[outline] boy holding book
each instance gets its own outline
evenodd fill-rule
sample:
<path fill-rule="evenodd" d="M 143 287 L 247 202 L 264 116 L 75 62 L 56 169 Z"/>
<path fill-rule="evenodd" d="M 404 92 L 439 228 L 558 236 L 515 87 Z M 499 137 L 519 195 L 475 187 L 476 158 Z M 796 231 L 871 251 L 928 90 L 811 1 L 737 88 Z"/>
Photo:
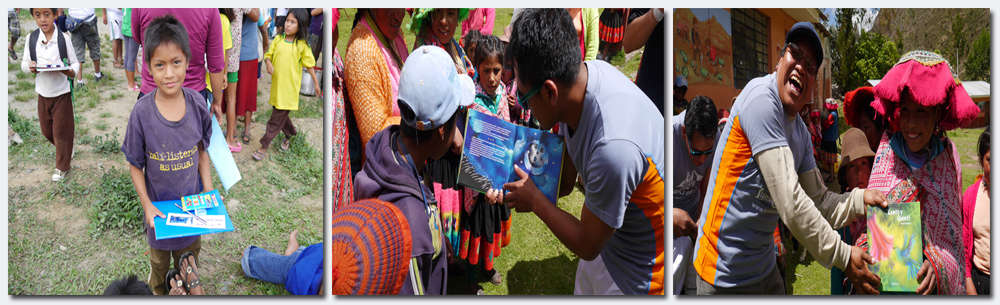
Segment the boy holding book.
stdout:
<path fill-rule="evenodd" d="M 199 92 L 183 87 L 191 54 L 187 32 L 177 19 L 170 15 L 155 18 L 146 28 L 144 34 L 144 59 L 156 85 L 153 91 L 139 99 L 130 116 L 121 150 L 130 164 L 130 173 L 144 212 L 145 229 L 150 249 L 151 272 L 147 280 L 155 294 L 166 294 L 167 290 L 164 281 L 172 256 L 177 267 L 181 254 L 190 251 L 197 257 L 201 248 L 199 236 L 156 240 L 153 226 L 155 217 L 166 217 L 151 202 L 156 201 L 177 200 L 185 196 L 213 190 L 210 172 L 210 160 L 206 151 L 211 137 L 211 121 L 206 101 Z"/>
<path fill-rule="evenodd" d="M 35 90 L 38 95 L 38 115 L 41 132 L 50 142 L 56 146 L 56 168 L 52 178 L 53 182 L 62 180 L 69 171 L 73 150 L 75 124 L 74 123 L 71 84 L 68 78 L 74 77 L 80 65 L 75 55 L 74 49 L 65 45 L 70 39 L 67 34 L 55 31 L 56 8 L 31 8 L 30 12 L 38 27 L 37 34 L 33 33 L 28 37 L 36 37 L 35 46 L 25 46 L 21 66 L 24 72 L 36 73 L 35 82 Z M 69 66 L 70 70 L 50 71 L 44 71 L 51 66 Z M 58 47 L 61 39 L 63 48 Z M 28 44 L 33 43 L 30 38 Z"/>

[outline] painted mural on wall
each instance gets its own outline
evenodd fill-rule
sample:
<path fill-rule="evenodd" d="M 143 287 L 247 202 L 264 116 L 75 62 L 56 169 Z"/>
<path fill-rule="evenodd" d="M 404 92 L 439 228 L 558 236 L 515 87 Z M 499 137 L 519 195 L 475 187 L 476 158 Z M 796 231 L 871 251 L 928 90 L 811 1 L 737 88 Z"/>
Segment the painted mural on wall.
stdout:
<path fill-rule="evenodd" d="M 682 8 L 674 10 L 674 75 L 682 75 L 686 77 L 689 83 L 708 83 L 732 86 L 733 82 L 731 14 L 725 9 L 690 9 Z"/>

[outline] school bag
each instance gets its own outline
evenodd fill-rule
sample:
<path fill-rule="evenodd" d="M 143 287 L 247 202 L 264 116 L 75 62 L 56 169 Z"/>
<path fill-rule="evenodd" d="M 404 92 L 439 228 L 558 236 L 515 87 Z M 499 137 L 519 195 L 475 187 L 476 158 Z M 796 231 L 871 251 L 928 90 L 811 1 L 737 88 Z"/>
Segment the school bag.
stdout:
<path fill-rule="evenodd" d="M 70 66 L 68 57 L 67 44 L 66 40 L 62 33 L 56 32 L 52 34 L 56 37 L 60 57 L 63 65 Z M 37 62 L 36 46 L 40 33 L 40 29 L 36 29 L 29 34 L 28 49 L 29 47 L 29 57 L 31 61 Z M 68 76 L 67 79 L 70 83 L 71 100 L 73 100 L 73 86 L 74 82 Z"/>

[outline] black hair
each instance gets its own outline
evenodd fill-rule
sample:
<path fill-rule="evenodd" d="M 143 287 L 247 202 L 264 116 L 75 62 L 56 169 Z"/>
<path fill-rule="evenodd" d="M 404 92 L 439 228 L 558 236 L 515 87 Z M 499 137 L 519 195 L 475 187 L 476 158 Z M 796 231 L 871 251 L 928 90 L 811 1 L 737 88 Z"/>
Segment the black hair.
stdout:
<path fill-rule="evenodd" d="M 473 60 L 475 67 L 478 71 L 478 67 L 481 62 L 489 58 L 496 57 L 499 63 L 504 64 L 504 53 L 503 42 L 498 37 L 491 35 L 482 35 L 480 38 L 476 48 L 476 52 Z"/>
<path fill-rule="evenodd" d="M 295 41 L 301 40 L 305 41 L 307 40 L 308 28 L 309 28 L 311 16 L 306 8 L 293 8 L 289 9 L 288 16 L 294 16 L 298 23 L 298 30 L 294 36 Z"/>
<path fill-rule="evenodd" d="M 230 22 L 234 22 L 235 17 L 235 13 L 233 9 L 234 8 L 220 8 L 218 9 L 220 13 L 220 14 L 225 15 L 228 19 Z"/>
<path fill-rule="evenodd" d="M 872 107 L 870 103 L 861 103 L 862 110 L 864 117 L 872 120 L 877 129 L 881 132 L 884 132 L 889 124 L 889 123 L 885 117 L 881 115 Z"/>
<path fill-rule="evenodd" d="M 454 114 L 442 125 L 432 130 L 419 130 L 414 127 L 408 125 L 404 122 L 414 120 L 415 114 L 409 106 L 400 100 L 397 101 L 400 111 L 400 115 L 402 120 L 400 124 L 400 132 L 403 136 L 414 140 L 418 143 L 422 141 L 428 141 L 432 136 L 435 129 L 442 128 L 453 128 L 456 122 L 456 120 L 460 111 L 456 110 Z"/>
<path fill-rule="evenodd" d="M 980 164 L 982 164 L 983 159 L 986 153 L 990 152 L 990 128 L 988 125 L 985 130 L 981 134 L 978 141 L 978 153 Z"/>
<path fill-rule="evenodd" d="M 572 20 L 567 10 L 563 8 L 550 8 L 546 9 L 527 9 L 519 15 L 512 27 L 512 34 L 506 50 L 506 56 L 516 64 L 515 69 L 516 74 L 523 82 L 534 86 L 543 81 L 549 79 L 565 84 L 571 82 L 577 77 L 582 60 L 578 37 Z"/>
<path fill-rule="evenodd" d="M 188 34 L 184 26 L 171 14 L 167 14 L 156 18 L 148 25 L 144 31 L 143 43 L 142 44 L 144 51 L 143 57 L 145 62 L 149 64 L 153 57 L 155 50 L 162 45 L 169 43 L 173 43 L 181 49 L 189 62 L 192 56 L 190 47 Z"/>
<path fill-rule="evenodd" d="M 687 137 L 690 139 L 697 133 L 706 138 L 714 139 L 718 130 L 719 120 L 717 110 L 713 100 L 705 96 L 699 95 L 691 100 L 685 114 L 684 123 Z"/>
<path fill-rule="evenodd" d="M 129 275 L 129 276 L 120 278 L 114 281 L 107 287 L 103 293 L 103 295 L 153 295 L 153 294 L 148 284 L 138 279 L 137 275 Z"/>
<path fill-rule="evenodd" d="M 474 66 L 478 64 L 476 60 L 476 53 L 468 54 L 468 47 L 471 45 L 478 45 L 479 41 L 483 38 L 483 34 L 477 30 L 471 30 L 465 34 L 465 35 L 462 39 L 462 44 L 465 49 L 467 54 L 473 62 Z"/>
<path fill-rule="evenodd" d="M 57 14 L 58 10 L 57 8 L 49 8 L 51 11 L 53 15 Z M 35 8 L 29 8 L 29 15 L 33 15 L 33 9 Z"/>

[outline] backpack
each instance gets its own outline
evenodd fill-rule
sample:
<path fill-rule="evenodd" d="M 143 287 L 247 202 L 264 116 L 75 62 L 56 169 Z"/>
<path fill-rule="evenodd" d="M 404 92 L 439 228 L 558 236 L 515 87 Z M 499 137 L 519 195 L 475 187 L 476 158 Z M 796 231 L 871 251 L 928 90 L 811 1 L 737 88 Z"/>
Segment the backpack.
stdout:
<path fill-rule="evenodd" d="M 58 32 L 54 32 L 52 36 L 56 36 L 60 58 L 63 64 L 70 67 L 68 57 L 67 44 L 66 40 L 62 33 Z M 29 50 L 29 57 L 31 61 L 37 62 L 36 46 L 40 33 L 40 29 L 36 29 L 29 34 L 28 48 Z M 72 99 L 73 86 L 74 82 L 68 76 L 67 79 L 70 83 L 71 101 Z"/>

